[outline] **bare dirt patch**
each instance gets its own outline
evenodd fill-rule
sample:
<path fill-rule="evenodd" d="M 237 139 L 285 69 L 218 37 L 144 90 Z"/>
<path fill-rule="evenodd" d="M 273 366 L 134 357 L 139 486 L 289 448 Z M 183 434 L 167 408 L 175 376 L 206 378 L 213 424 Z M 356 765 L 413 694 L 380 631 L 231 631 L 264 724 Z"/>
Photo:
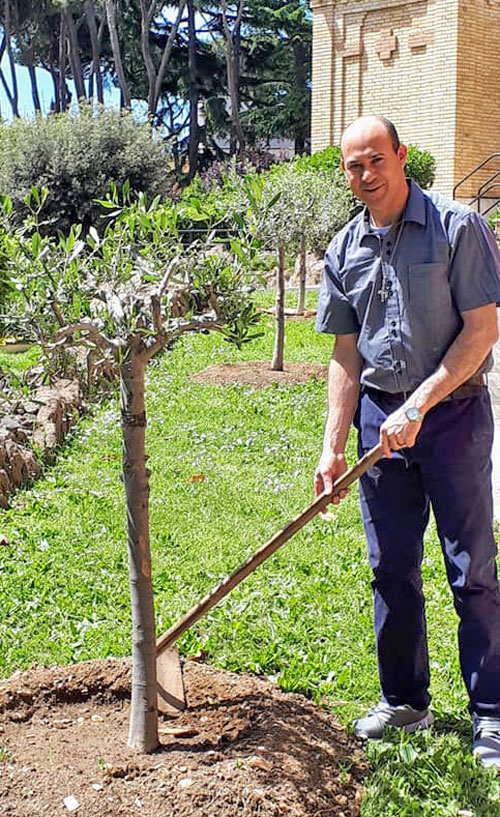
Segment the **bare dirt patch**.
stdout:
<path fill-rule="evenodd" d="M 258 389 L 265 388 L 275 384 L 292 385 L 300 385 L 308 383 L 312 379 L 325 379 L 329 368 L 325 365 L 306 362 L 284 363 L 284 371 L 280 372 L 271 370 L 270 362 L 256 361 L 258 362 L 243 362 L 215 364 L 191 376 L 193 381 L 207 385 L 225 386 L 230 385 L 243 385 Z"/>
<path fill-rule="evenodd" d="M 268 681 L 251 676 L 240 676 L 189 661 L 184 664 L 189 709 L 179 717 L 161 722 L 161 747 L 153 755 L 141 756 L 126 746 L 130 695 L 130 662 L 111 659 L 88 662 L 66 668 L 34 668 L 0 683 L 0 816 L 13 817 L 55 816 L 74 813 L 79 817 L 128 817 L 132 815 L 176 817 L 353 817 L 359 814 L 363 776 L 368 768 L 359 743 L 345 733 L 335 717 L 299 695 L 285 694 Z"/>
<path fill-rule="evenodd" d="M 317 310 L 306 310 L 303 314 L 299 314 L 294 310 L 289 309 L 285 309 L 285 321 L 306 321 L 316 316 L 317 314 Z M 262 310 L 264 314 L 270 315 L 275 317 L 276 313 L 275 308 L 271 307 L 271 308 Z"/>

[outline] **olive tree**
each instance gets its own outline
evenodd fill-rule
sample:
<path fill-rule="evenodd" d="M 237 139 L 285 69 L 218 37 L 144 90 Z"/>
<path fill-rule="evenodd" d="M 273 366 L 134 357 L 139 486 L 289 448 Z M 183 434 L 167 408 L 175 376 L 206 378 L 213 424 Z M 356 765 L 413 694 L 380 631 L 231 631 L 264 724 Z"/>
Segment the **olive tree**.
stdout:
<path fill-rule="evenodd" d="M 265 247 L 272 248 L 276 256 L 276 327 L 274 348 L 271 366 L 273 370 L 282 371 L 284 362 L 285 316 L 285 268 L 287 256 L 303 252 L 310 248 L 326 247 L 329 239 L 348 221 L 352 206 L 352 197 L 339 170 L 332 172 L 303 168 L 292 163 L 278 166 L 266 176 L 251 175 L 245 179 L 244 189 L 247 201 L 246 220 L 253 233 L 259 237 Z M 303 313 L 305 287 L 305 268 L 299 285 L 299 306 Z"/>
<path fill-rule="evenodd" d="M 187 333 L 214 330 L 225 333 L 227 338 L 239 344 L 251 338 L 255 315 L 246 295 L 244 254 L 236 255 L 227 248 L 215 254 L 205 240 L 182 248 L 176 230 L 176 207 L 141 197 L 133 203 L 115 191 L 103 204 L 111 218 L 101 238 L 93 227 L 84 241 L 78 226 L 71 229 L 68 237 L 44 237 L 36 227 L 45 197 L 33 190 L 32 219 L 17 235 L 16 251 L 11 254 L 12 280 L 18 296 L 10 310 L 24 313 L 25 328 L 41 340 L 48 354 L 67 347 L 81 346 L 114 360 L 119 371 L 123 441 L 123 480 L 125 488 L 128 526 L 129 573 L 132 611 L 132 697 L 128 745 L 142 752 L 152 751 L 158 746 L 156 670 L 156 638 L 149 533 L 149 475 L 145 447 L 146 414 L 145 405 L 145 370 L 152 357 Z M 4 199 L 4 218 L 12 206 Z"/>

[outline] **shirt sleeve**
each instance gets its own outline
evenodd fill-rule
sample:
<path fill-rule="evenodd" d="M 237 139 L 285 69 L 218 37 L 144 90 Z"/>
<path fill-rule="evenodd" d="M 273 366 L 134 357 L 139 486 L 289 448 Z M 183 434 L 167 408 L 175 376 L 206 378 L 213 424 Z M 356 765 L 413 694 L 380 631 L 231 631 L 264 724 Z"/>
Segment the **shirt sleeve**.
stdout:
<path fill-rule="evenodd" d="M 450 263 L 450 283 L 455 302 L 459 311 L 465 311 L 492 303 L 500 304 L 500 251 L 492 232 L 479 214 L 471 212 L 461 219 L 451 240 L 452 248 Z"/>
<path fill-rule="evenodd" d="M 358 333 L 360 328 L 356 314 L 348 299 L 342 286 L 335 260 L 335 253 L 330 247 L 325 254 L 325 262 L 320 291 L 316 324 L 316 331 L 333 334 L 345 334 Z"/>

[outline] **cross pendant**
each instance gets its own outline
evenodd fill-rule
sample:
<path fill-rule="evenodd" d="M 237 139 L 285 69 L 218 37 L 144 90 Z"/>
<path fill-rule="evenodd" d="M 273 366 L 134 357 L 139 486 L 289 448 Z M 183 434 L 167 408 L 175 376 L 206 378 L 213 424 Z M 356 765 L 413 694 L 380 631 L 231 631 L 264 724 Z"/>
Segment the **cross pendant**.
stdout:
<path fill-rule="evenodd" d="M 386 280 L 384 279 L 381 289 L 377 292 L 380 298 L 382 303 L 384 303 L 388 300 L 389 294 Z"/>

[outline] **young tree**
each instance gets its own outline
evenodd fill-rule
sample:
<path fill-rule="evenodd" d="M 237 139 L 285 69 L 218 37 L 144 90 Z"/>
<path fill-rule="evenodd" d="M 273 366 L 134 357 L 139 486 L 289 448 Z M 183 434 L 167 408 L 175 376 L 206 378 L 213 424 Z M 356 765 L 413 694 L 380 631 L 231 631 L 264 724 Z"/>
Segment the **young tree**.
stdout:
<path fill-rule="evenodd" d="M 248 205 L 247 214 L 253 232 L 261 238 L 265 246 L 272 247 L 276 255 L 276 302 L 275 309 L 276 323 L 275 340 L 271 368 L 282 372 L 284 364 L 285 318 L 285 269 L 287 256 L 310 247 L 316 249 L 322 245 L 324 249 L 337 230 L 348 220 L 352 206 L 352 197 L 340 172 L 330 174 L 326 171 L 303 169 L 293 164 L 276 165 L 266 177 L 254 175 L 248 176 L 244 183 L 244 190 Z M 304 302 L 305 274 L 302 279 L 302 294 L 298 299 Z"/>
<path fill-rule="evenodd" d="M 245 292 L 246 271 L 242 262 L 227 249 L 215 256 L 205 244 L 193 244 L 187 249 L 181 248 L 177 232 L 175 208 L 142 197 L 134 203 L 130 202 L 126 185 L 121 198 L 116 191 L 102 203 L 112 217 L 102 239 L 93 227 L 85 243 L 77 226 L 64 238 L 42 237 L 37 227 L 47 192 L 32 191 L 32 219 L 17 235 L 17 250 L 11 257 L 13 279 L 27 326 L 43 340 L 44 348 L 53 350 L 80 345 L 113 357 L 119 370 L 123 443 L 123 473 L 127 510 L 130 590 L 132 607 L 132 657 L 133 671 L 129 745 L 141 752 L 151 752 L 158 746 L 156 670 L 156 638 L 149 535 L 149 473 L 146 466 L 145 438 L 146 420 L 145 397 L 145 372 L 149 359 L 185 334 L 210 330 L 225 332 L 228 338 L 240 344 L 250 337 L 250 329 L 255 319 Z M 4 198 L 4 218 L 12 212 L 9 200 Z"/>

